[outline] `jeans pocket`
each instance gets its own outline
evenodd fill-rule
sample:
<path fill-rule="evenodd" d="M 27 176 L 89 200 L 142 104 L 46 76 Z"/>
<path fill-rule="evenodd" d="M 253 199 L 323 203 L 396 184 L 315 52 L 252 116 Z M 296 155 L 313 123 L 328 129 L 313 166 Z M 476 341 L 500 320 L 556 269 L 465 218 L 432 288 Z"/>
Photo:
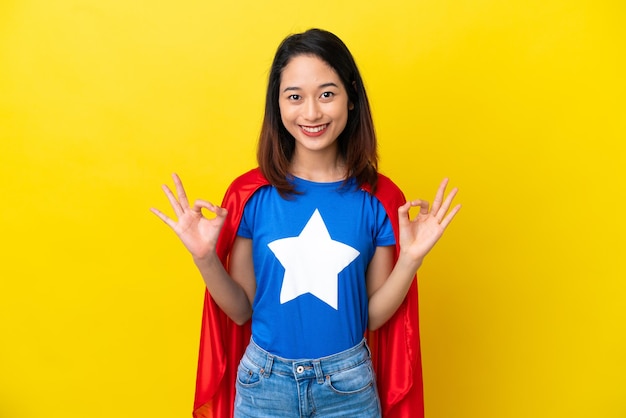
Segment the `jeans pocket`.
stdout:
<path fill-rule="evenodd" d="M 341 394 L 354 394 L 365 390 L 374 386 L 375 380 L 375 376 L 372 367 L 371 361 L 367 361 L 352 368 L 337 372 L 326 377 L 326 384 L 335 392 Z"/>
<path fill-rule="evenodd" d="M 260 375 L 259 370 L 253 366 L 246 365 L 243 361 L 238 365 L 237 376 L 237 383 L 244 387 L 251 387 L 255 386 L 260 383 Z"/>

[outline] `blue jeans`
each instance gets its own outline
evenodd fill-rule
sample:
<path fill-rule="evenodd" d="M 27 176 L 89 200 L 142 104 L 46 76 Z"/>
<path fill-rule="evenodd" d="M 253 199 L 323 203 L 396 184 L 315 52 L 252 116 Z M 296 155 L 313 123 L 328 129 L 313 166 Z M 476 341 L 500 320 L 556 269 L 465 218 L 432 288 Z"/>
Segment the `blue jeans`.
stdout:
<path fill-rule="evenodd" d="M 372 365 L 369 349 L 364 340 L 354 347 L 331 356 L 313 360 L 288 360 L 270 354 L 251 341 L 238 367 L 237 376 L 234 418 L 315 417 L 344 417 L 381 418 L 380 400 L 377 393 L 375 376 Z"/>

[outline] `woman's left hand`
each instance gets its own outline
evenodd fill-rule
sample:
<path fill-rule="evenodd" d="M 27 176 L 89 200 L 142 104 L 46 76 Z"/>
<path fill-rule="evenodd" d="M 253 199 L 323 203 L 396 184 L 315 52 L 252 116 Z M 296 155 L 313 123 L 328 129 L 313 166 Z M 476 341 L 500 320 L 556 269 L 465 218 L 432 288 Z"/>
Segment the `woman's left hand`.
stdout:
<path fill-rule="evenodd" d="M 432 207 L 429 210 L 429 202 L 421 200 L 408 201 L 398 209 L 399 216 L 400 252 L 400 256 L 407 256 L 413 262 L 420 264 L 428 252 L 432 249 L 461 207 L 459 203 L 450 210 L 453 200 L 458 190 L 457 188 L 453 188 L 444 200 L 445 191 L 449 180 L 446 177 L 441 183 L 437 191 Z M 411 207 L 419 207 L 419 213 L 412 221 L 409 217 L 409 211 Z"/>

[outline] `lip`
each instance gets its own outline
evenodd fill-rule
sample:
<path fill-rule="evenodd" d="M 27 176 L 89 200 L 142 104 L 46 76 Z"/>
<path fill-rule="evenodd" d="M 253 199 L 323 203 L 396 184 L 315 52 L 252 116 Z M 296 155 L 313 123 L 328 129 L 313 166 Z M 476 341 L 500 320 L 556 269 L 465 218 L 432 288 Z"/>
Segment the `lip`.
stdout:
<path fill-rule="evenodd" d="M 328 123 L 324 124 L 312 126 L 304 125 L 300 125 L 300 129 L 303 134 L 310 137 L 316 137 L 320 136 L 325 133 L 329 125 Z"/>

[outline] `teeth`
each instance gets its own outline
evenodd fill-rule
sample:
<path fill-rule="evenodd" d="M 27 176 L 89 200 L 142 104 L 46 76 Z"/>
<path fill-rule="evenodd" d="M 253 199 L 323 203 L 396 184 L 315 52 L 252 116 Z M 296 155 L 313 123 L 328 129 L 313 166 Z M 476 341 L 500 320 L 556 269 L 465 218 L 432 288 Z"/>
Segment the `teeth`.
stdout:
<path fill-rule="evenodd" d="M 326 128 L 327 124 L 323 125 L 322 125 L 314 127 L 301 126 L 304 131 L 311 133 L 317 133 L 321 131 Z"/>

